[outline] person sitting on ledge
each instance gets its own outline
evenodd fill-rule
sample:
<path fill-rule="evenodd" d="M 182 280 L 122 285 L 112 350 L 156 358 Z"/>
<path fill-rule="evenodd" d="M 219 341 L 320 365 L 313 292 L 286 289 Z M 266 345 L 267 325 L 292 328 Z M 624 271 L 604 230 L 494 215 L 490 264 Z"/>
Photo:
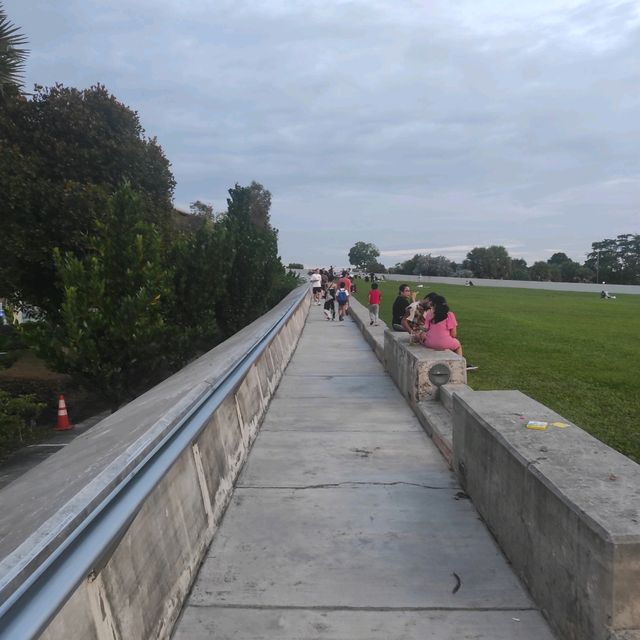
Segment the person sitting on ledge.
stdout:
<path fill-rule="evenodd" d="M 454 314 L 450 311 L 448 306 L 444 297 L 436 294 L 431 300 L 431 312 L 426 319 L 426 332 L 422 333 L 420 337 L 421 342 L 425 347 L 437 350 L 442 350 L 449 349 L 462 357 L 462 349 L 460 341 L 456 338 L 457 330 L 457 321 Z"/>
<path fill-rule="evenodd" d="M 399 294 L 393 304 L 392 311 L 392 327 L 394 331 L 408 331 L 402 324 L 403 319 L 407 308 L 411 303 L 415 301 L 416 294 L 411 292 L 409 285 L 405 284 L 401 284 L 399 287 Z"/>
<path fill-rule="evenodd" d="M 412 335 L 412 342 L 421 342 L 420 334 L 426 331 L 427 320 L 432 316 L 432 301 L 438 294 L 432 292 L 428 294 L 420 301 L 411 303 L 407 308 L 401 323 L 404 329 Z"/>

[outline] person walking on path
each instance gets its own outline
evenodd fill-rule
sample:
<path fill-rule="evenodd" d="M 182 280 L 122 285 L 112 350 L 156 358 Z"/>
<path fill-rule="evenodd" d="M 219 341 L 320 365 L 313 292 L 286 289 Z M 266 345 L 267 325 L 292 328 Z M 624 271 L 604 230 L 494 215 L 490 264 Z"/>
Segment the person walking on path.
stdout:
<path fill-rule="evenodd" d="M 337 292 L 336 297 L 338 304 L 338 311 L 339 321 L 343 321 L 348 309 L 349 297 L 349 293 L 346 288 L 344 283 L 341 279 L 340 283 L 340 287 Z"/>
<path fill-rule="evenodd" d="M 335 311 L 336 287 L 336 283 L 331 279 L 328 284 L 325 298 L 324 309 L 324 313 L 328 321 L 335 321 Z"/>
<path fill-rule="evenodd" d="M 379 318 L 379 307 L 381 300 L 381 293 L 376 282 L 371 283 L 371 288 L 368 295 L 369 309 L 370 325 L 378 326 Z"/>
<path fill-rule="evenodd" d="M 321 269 L 320 272 L 321 276 L 321 280 L 322 296 L 326 298 L 326 294 L 327 288 L 329 282 L 329 278 L 327 273 L 325 269 Z"/>
<path fill-rule="evenodd" d="M 314 301 L 317 305 L 321 305 L 320 298 L 322 290 L 321 282 L 322 278 L 320 274 L 318 269 L 315 269 L 310 278 L 310 284 L 311 284 Z"/>
<path fill-rule="evenodd" d="M 416 294 L 411 292 L 409 285 L 405 284 L 401 284 L 399 287 L 399 294 L 394 303 L 392 309 L 392 326 L 393 330 L 403 332 L 407 330 L 401 324 L 407 308 L 411 302 L 415 302 Z"/>
<path fill-rule="evenodd" d="M 342 272 L 341 281 L 344 282 L 346 291 L 349 293 L 353 292 L 352 291 L 352 282 L 347 271 L 346 270 Z"/>

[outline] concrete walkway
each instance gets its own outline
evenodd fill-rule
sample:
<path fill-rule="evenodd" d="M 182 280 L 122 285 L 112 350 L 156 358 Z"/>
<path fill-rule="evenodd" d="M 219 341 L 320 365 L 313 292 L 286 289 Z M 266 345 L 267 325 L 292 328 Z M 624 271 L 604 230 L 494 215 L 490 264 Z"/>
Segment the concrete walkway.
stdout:
<path fill-rule="evenodd" d="M 232 639 L 237 640 L 261 639 L 460 640 L 467 638 L 494 640 L 549 640 L 553 638 L 543 618 L 512 571 L 436 449 L 350 319 L 343 322 L 326 322 L 319 306 L 312 306 L 300 343 L 273 400 L 232 499 L 173 635 L 176 640 Z"/>

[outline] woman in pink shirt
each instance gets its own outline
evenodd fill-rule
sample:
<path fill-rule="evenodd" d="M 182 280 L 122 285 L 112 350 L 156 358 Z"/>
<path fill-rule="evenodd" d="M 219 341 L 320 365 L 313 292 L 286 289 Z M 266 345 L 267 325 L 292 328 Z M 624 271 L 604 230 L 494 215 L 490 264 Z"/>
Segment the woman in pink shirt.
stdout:
<path fill-rule="evenodd" d="M 454 313 L 450 311 L 448 306 L 444 297 L 437 295 L 431 299 L 431 313 L 426 315 L 425 322 L 426 332 L 421 335 L 422 344 L 426 347 L 438 350 L 450 349 L 459 355 L 463 355 L 460 341 L 456 338 L 457 330 L 456 331 L 457 323 Z"/>

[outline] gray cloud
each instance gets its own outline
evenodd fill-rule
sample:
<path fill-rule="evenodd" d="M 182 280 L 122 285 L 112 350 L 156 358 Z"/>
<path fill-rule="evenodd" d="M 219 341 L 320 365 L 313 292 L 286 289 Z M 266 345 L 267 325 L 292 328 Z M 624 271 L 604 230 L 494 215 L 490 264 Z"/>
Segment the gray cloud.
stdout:
<path fill-rule="evenodd" d="M 279 227 L 282 258 L 316 264 L 345 264 L 348 248 L 357 240 L 375 242 L 389 263 L 415 246 L 451 248 L 450 258 L 460 259 L 465 246 L 508 244 L 512 255 L 530 260 L 546 258 L 553 246 L 582 261 L 592 241 L 638 230 L 640 113 L 640 16 L 636 2 L 528 1 L 514 4 L 505 0 L 444 2 L 321 1 L 183 1 L 113 0 L 109 3 L 86 0 L 52 3 L 47 0 L 5 0 L 5 9 L 30 38 L 29 82 L 83 86 L 99 81 L 138 112 L 148 133 L 157 136 L 172 164 L 177 181 L 176 204 L 184 206 L 196 199 L 212 201 L 216 210 L 224 207 L 227 187 L 258 180 L 273 192 L 273 222 Z"/>

